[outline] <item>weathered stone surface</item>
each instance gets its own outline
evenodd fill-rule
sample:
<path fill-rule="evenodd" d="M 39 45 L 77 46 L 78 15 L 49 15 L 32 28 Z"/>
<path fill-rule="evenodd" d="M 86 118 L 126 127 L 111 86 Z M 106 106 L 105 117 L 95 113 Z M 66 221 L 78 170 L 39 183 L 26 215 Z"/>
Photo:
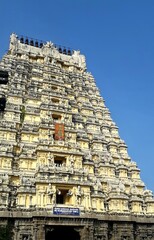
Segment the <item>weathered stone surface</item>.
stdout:
<path fill-rule="evenodd" d="M 15 34 L 11 34 L 10 49 L 0 63 L 0 71 L 8 72 L 9 78 L 6 84 L 1 84 L 1 95 L 6 97 L 6 105 L 4 111 L 0 111 L 0 213 L 6 223 L 9 218 L 14 225 L 14 239 L 29 240 L 42 240 L 47 238 L 47 231 L 54 231 L 54 226 L 69 226 L 72 231 L 79 233 L 81 240 L 127 240 L 154 239 L 154 200 L 152 191 L 144 189 L 144 184 L 140 178 L 140 172 L 136 163 L 132 161 L 128 154 L 126 145 L 119 135 L 117 126 L 113 121 L 109 112 L 91 74 L 86 71 L 85 57 L 78 51 L 66 51 L 56 47 L 53 43 L 49 42 L 40 45 L 32 40 L 18 38 Z M 57 217 L 54 211 L 55 206 L 61 211 L 65 211 L 65 215 L 61 212 Z"/>

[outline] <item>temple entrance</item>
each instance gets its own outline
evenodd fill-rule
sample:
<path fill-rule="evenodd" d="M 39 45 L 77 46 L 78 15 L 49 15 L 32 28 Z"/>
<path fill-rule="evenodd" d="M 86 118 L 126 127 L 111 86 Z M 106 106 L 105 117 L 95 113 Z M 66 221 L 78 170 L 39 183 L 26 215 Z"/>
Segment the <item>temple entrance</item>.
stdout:
<path fill-rule="evenodd" d="M 53 229 L 52 227 L 48 230 L 46 232 L 46 236 L 45 240 L 80 240 L 80 237 L 78 232 L 74 230 L 74 227 L 64 226 L 53 226 Z"/>

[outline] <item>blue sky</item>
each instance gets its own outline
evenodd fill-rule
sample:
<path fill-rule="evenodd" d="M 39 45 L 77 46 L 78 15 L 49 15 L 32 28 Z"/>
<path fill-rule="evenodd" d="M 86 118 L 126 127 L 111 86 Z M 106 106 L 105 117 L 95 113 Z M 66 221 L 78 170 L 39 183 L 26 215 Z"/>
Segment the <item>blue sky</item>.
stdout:
<path fill-rule="evenodd" d="M 0 58 L 7 51 L 9 42 L 10 33 L 14 32 L 18 35 L 22 35 L 31 37 L 46 41 L 50 40 L 54 43 L 60 44 L 75 49 L 80 49 L 82 53 L 86 56 L 88 71 L 94 75 L 98 87 L 99 87 L 113 118 L 119 128 L 121 138 L 124 139 L 128 147 L 128 151 L 133 161 L 137 162 L 138 167 L 141 169 L 141 177 L 148 188 L 154 191 L 154 124 L 154 110 L 153 106 L 154 102 L 154 24 L 154 0 L 128 0 L 55 0 L 57 1 L 49 0 L 40 1 L 32 0 L 17 0 L 11 1 L 5 0 L 1 0 L 0 6 L 1 10 L 0 19 Z"/>

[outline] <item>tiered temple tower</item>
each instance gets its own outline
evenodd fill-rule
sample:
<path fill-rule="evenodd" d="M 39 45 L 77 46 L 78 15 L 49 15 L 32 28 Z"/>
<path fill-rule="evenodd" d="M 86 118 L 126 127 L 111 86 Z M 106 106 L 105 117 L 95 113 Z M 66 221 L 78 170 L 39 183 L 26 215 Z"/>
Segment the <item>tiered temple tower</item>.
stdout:
<path fill-rule="evenodd" d="M 151 190 L 145 190 L 145 186 L 140 177 L 140 171 L 137 166 L 128 155 L 126 143 L 119 137 L 118 128 L 111 118 L 110 113 L 103 100 L 91 74 L 86 71 L 85 57 L 79 52 L 57 46 L 50 42 L 45 43 L 26 38 L 19 38 L 13 33 L 10 38 L 10 45 L 9 50 L 0 63 L 0 198 L 0 224 L 5 225 L 9 220 L 13 225 L 13 240 L 47 240 L 51 239 L 84 240 L 137 240 L 154 239 L 154 199 Z"/>

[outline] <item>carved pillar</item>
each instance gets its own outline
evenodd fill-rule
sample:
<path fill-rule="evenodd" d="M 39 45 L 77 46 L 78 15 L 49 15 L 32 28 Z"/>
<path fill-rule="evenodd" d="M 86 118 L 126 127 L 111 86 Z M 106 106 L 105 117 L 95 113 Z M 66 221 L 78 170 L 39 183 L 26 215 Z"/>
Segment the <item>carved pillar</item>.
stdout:
<path fill-rule="evenodd" d="M 119 240 L 120 238 L 117 228 L 117 224 L 113 224 L 113 228 L 112 235 L 111 239 L 114 240 Z"/>
<path fill-rule="evenodd" d="M 97 223 L 95 226 L 94 232 L 94 236 L 95 236 L 94 240 L 107 240 L 111 238 L 108 238 L 108 224 L 106 223 Z"/>
<path fill-rule="evenodd" d="M 93 232 L 90 228 L 89 230 L 89 226 L 85 226 L 81 228 L 74 228 L 75 231 L 79 232 L 80 238 L 80 240 L 93 240 L 93 234 L 92 236 Z"/>
<path fill-rule="evenodd" d="M 148 229 L 147 225 L 138 225 L 136 231 L 135 232 L 135 236 L 136 236 L 135 240 L 146 240 L 150 239 L 148 235 L 150 234 L 148 234 L 148 230 L 147 227 Z"/>
<path fill-rule="evenodd" d="M 87 240 L 88 238 L 88 226 L 85 226 L 85 227 L 81 229 L 80 234 L 80 240 Z"/>
<path fill-rule="evenodd" d="M 38 228 L 39 227 L 35 226 L 33 228 L 33 240 L 37 240 L 37 234 Z"/>
<path fill-rule="evenodd" d="M 33 240 L 41 240 L 39 239 L 44 240 L 45 240 L 45 229 L 44 225 L 40 225 L 42 224 L 38 225 L 35 225 L 33 229 Z"/>
<path fill-rule="evenodd" d="M 15 226 L 14 229 L 14 240 L 18 240 L 19 238 L 19 226 Z"/>
<path fill-rule="evenodd" d="M 94 238 L 94 228 L 92 224 L 90 227 L 89 225 L 89 236 L 88 240 L 93 240 Z"/>
<path fill-rule="evenodd" d="M 93 226 L 84 226 L 79 232 L 80 236 L 80 240 L 93 240 L 94 239 L 93 236 Z"/>
<path fill-rule="evenodd" d="M 45 240 L 45 229 L 44 225 L 39 225 L 38 227 L 37 236 L 36 240 L 41 240 L 39 239 L 44 240 Z"/>

